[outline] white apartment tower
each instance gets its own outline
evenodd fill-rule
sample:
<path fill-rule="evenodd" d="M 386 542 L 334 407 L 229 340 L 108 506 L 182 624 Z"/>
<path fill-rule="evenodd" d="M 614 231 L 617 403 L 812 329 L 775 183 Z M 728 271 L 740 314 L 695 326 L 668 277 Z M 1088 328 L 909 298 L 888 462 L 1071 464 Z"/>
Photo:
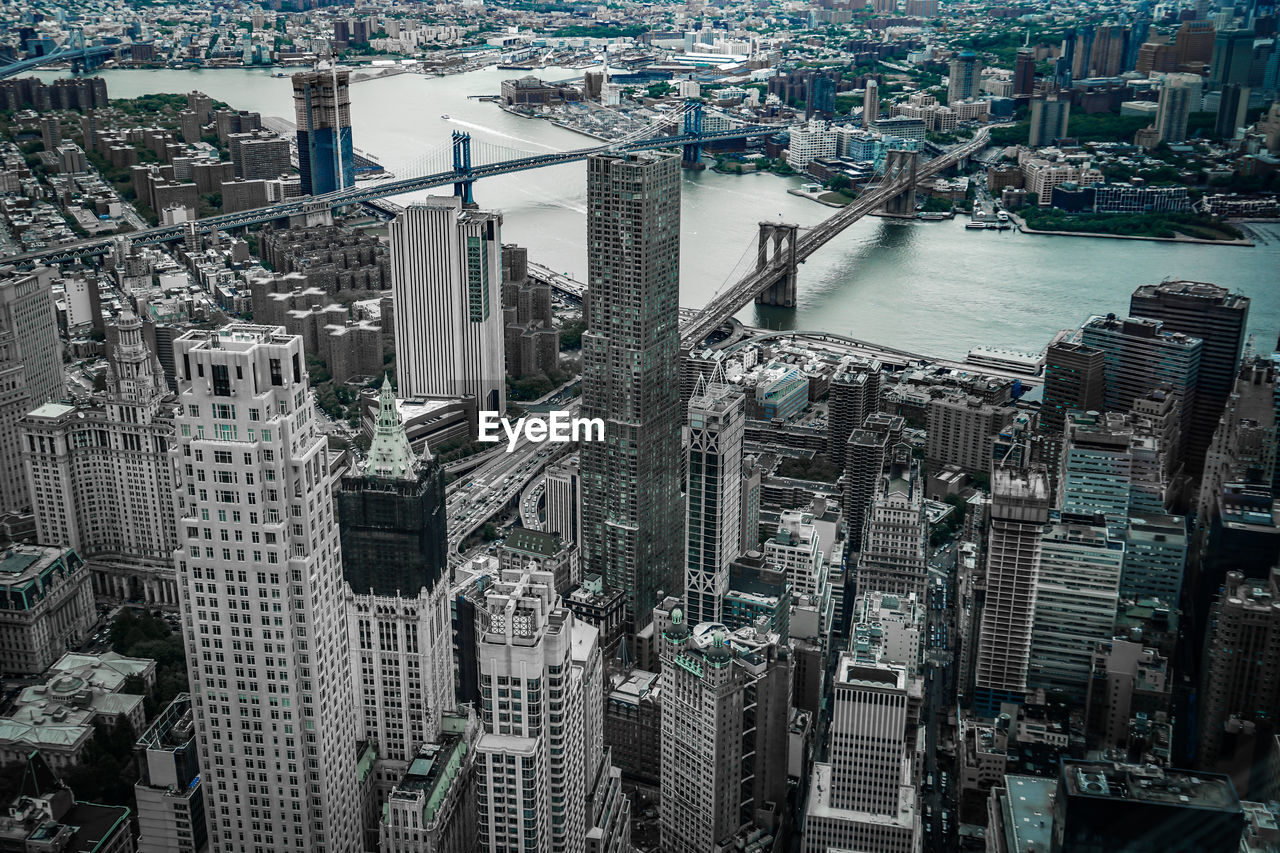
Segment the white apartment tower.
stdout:
<path fill-rule="evenodd" d="M 1020 470 L 997 467 L 992 473 L 992 495 L 987 552 L 987 593 L 980 621 L 975 680 L 975 708 L 981 716 L 994 718 L 1002 702 L 1022 702 L 1026 694 L 1036 586 L 1041 554 L 1042 534 L 1051 501 L 1047 475 L 1042 469 Z"/>
<path fill-rule="evenodd" d="M 729 585 L 730 563 L 739 556 L 741 518 L 743 441 L 745 422 L 745 399 L 740 389 L 719 381 L 718 367 L 710 383 L 699 378 L 689 405 L 689 441 L 687 451 L 688 490 L 687 494 L 685 594 L 690 622 L 722 622 L 722 604 Z"/>
<path fill-rule="evenodd" d="M 765 542 L 764 553 L 767 562 L 785 570 L 791 585 L 792 596 L 811 595 L 823 597 L 827 596 L 828 574 L 824 554 L 819 548 L 819 539 L 812 514 L 794 510 L 784 510 L 781 515 L 776 535 Z"/>
<path fill-rule="evenodd" d="M 859 663 L 848 652 L 842 653 L 836 669 L 828 761 L 814 763 L 805 822 L 804 853 L 826 853 L 831 849 L 873 850 L 885 853 L 910 853 L 918 848 L 919 829 L 916 792 L 912 778 L 912 761 L 907 742 L 910 713 L 907 669 L 896 665 Z"/>
<path fill-rule="evenodd" d="M 389 226 L 394 307 L 395 347 L 400 397 L 474 396 L 481 410 L 505 411 L 504 323 L 501 296 L 501 213 L 464 209 L 460 197 L 436 197 L 408 206 Z"/>
<path fill-rule="evenodd" d="M 357 778 L 356 715 L 343 608 L 344 587 L 327 439 L 317 428 L 301 337 L 287 334 L 282 327 L 230 324 L 215 331 L 189 331 L 175 341 L 180 409 L 177 418 L 177 504 L 179 547 L 175 555 L 211 848 L 222 853 L 277 853 L 288 850 L 348 853 L 361 848 L 361 820 Z"/>
<path fill-rule="evenodd" d="M 595 627 L 576 621 L 572 612 L 560 605 L 552 572 L 508 569 L 486 594 L 476 625 L 483 733 L 476 747 L 478 822 L 477 850 L 489 853 L 587 853 L 590 838 L 593 852 L 618 853 L 629 846 L 628 806 L 620 791 L 620 775 L 610 767 L 603 745 L 603 672 Z M 593 825 L 597 816 L 606 819 L 606 826 Z M 597 809 L 608 802 L 613 808 Z"/>

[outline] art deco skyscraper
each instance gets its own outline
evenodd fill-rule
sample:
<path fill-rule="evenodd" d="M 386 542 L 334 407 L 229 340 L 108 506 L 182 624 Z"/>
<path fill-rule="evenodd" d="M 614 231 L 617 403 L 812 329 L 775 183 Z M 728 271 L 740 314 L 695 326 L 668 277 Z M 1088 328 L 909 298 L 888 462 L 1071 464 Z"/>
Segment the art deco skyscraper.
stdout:
<path fill-rule="evenodd" d="M 359 474 L 344 477 L 337 498 L 344 573 L 347 582 L 346 611 L 353 677 L 361 703 L 360 738 L 375 743 L 384 778 L 399 776 L 423 744 L 434 741 L 440 733 L 442 711 L 454 705 L 454 673 L 448 588 L 447 539 L 443 470 L 431 455 L 417 456 L 411 450 L 388 379 L 383 382 L 379 413 L 367 458 Z"/>
<path fill-rule="evenodd" d="M 354 156 L 350 110 L 349 71 L 329 69 L 293 74 L 292 80 L 302 194 L 318 195 L 350 187 L 354 184 Z"/>
<path fill-rule="evenodd" d="M 301 338 L 276 327 L 232 323 L 216 331 L 189 331 L 174 342 L 179 365 L 177 571 L 211 848 L 226 853 L 264 853 L 289 850 L 346 853 L 361 849 L 355 707 L 343 611 L 343 585 L 338 528 L 333 517 L 333 479 L 326 436 L 318 430 Z"/>
<path fill-rule="evenodd" d="M 584 442 L 581 451 L 582 499 L 582 549 L 584 572 L 602 573 L 607 584 L 625 591 L 627 619 L 634 631 L 648 623 L 659 591 L 678 591 L 683 583 L 682 557 L 683 529 L 680 496 L 680 426 L 678 366 L 680 170 L 678 157 L 655 153 L 627 154 L 605 153 L 588 158 L 588 285 L 585 308 L 588 329 L 583 335 L 582 416 L 605 419 L 605 441 Z"/>
<path fill-rule="evenodd" d="M 401 397 L 450 396 L 474 396 L 481 410 L 501 411 L 505 410 L 505 376 L 501 290 L 501 213 L 464 209 L 458 197 L 434 197 L 406 208 L 389 226 L 397 372 Z"/>
<path fill-rule="evenodd" d="M 685 583 L 689 617 L 691 623 L 723 621 L 722 604 L 729 585 L 730 563 L 739 556 L 742 488 L 742 445 L 745 423 L 745 401 L 740 389 L 721 382 L 718 370 L 708 384 L 700 378 L 689 407 L 688 482 Z"/>
<path fill-rule="evenodd" d="M 107 599 L 141 599 L 148 604 L 175 606 L 179 603 L 172 562 L 176 541 L 173 494 L 174 397 L 170 394 L 159 361 L 144 341 L 142 322 L 128 310 L 107 328 L 109 356 L 105 404 L 71 405 L 47 402 L 30 412 L 20 424 L 39 543 L 69 545 L 94 565 L 95 592 Z"/>

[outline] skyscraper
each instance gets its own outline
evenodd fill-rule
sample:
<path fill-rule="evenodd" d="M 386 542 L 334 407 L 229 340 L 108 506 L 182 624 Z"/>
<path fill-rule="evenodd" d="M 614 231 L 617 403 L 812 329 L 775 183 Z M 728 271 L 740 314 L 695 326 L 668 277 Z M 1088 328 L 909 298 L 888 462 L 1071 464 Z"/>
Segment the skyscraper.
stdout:
<path fill-rule="evenodd" d="M 477 745 L 478 850 L 488 853 L 543 853 L 547 851 L 619 853 L 629 849 L 629 805 L 620 790 L 620 776 L 611 768 L 603 743 L 603 673 L 596 628 L 577 621 L 556 596 L 552 572 L 508 570 L 486 591 L 476 628 L 481 697 L 481 720 L 484 731 Z M 607 803 L 611 808 L 598 810 L 593 806 Z"/>
<path fill-rule="evenodd" d="M 880 110 L 878 84 L 876 80 L 870 78 L 865 85 L 864 94 L 862 120 L 861 125 L 864 130 L 871 130 L 879 115 Z"/>
<path fill-rule="evenodd" d="M 1247 115 L 1251 89 L 1238 83 L 1228 83 L 1222 87 L 1215 125 L 1215 135 L 1223 139 L 1234 139 L 1238 129 L 1248 125 Z"/>
<path fill-rule="evenodd" d="M 1195 409 L 1202 347 L 1200 339 L 1166 328 L 1161 321 L 1136 317 L 1121 319 L 1109 314 L 1106 318 L 1094 316 L 1082 328 L 1082 343 L 1103 351 L 1106 388 L 1104 400 L 1105 409 L 1127 413 L 1152 390 L 1166 386 L 1179 403 L 1179 451 L 1188 453 L 1190 428 Z"/>
<path fill-rule="evenodd" d="M 1020 470 L 997 468 L 992 473 L 992 498 L 987 549 L 987 592 L 980 622 L 975 679 L 975 709 L 983 717 L 995 717 L 1002 702 L 1022 702 L 1026 694 L 1034 611 L 1034 592 L 1039 568 L 1043 529 L 1051 502 L 1046 473 L 1036 469 Z"/>
<path fill-rule="evenodd" d="M 566 543 L 578 544 L 581 539 L 580 491 L 581 483 L 578 457 L 574 457 L 547 469 L 545 494 L 546 518 L 545 530 L 560 537 Z"/>
<path fill-rule="evenodd" d="M 709 382 L 699 382 L 689 406 L 689 442 L 687 452 L 688 487 L 687 491 L 685 591 L 689 617 L 692 623 L 723 621 L 723 598 L 728 589 L 730 565 L 739 555 L 742 491 L 742 443 L 745 424 L 745 402 L 741 389 L 724 383 L 718 370 Z"/>
<path fill-rule="evenodd" d="M 328 69 L 293 74 L 292 81 L 302 193 L 306 195 L 318 195 L 350 187 L 354 184 L 354 158 L 350 109 L 349 70 Z"/>
<path fill-rule="evenodd" d="M 653 625 L 660 645 L 662 714 L 660 827 L 662 850 L 668 853 L 701 853 L 753 826 L 775 831 L 785 808 L 787 736 L 791 699 L 791 649 L 775 634 L 747 626 L 729 634 L 723 625 L 712 623 L 691 625 L 677 605 L 656 612 Z"/>
<path fill-rule="evenodd" d="M 1198 74 L 1178 73 L 1166 75 L 1160 89 L 1156 120 L 1156 128 L 1158 139 L 1162 142 L 1176 143 L 1185 141 L 1189 114 L 1200 109 L 1202 79 Z"/>
<path fill-rule="evenodd" d="M 916 837 L 918 801 L 912 779 L 908 730 L 911 719 L 907 668 L 883 663 L 858 663 L 851 652 L 842 652 L 836 668 L 827 762 L 814 762 L 809 791 L 803 849 L 806 853 L 825 853 L 831 849 L 875 850 L 887 853 L 907 853 L 920 847 Z"/>
<path fill-rule="evenodd" d="M 347 582 L 346 613 L 353 677 L 360 703 L 360 740 L 375 743 L 383 777 L 400 775 L 422 746 L 440 736 L 441 713 L 454 705 L 454 681 L 447 558 L 447 536 L 443 470 L 429 453 L 418 457 L 411 450 L 389 381 L 384 380 L 373 438 L 361 470 L 342 479 L 337 501 L 344 576 Z"/>
<path fill-rule="evenodd" d="M 93 565 L 95 592 L 106 598 L 177 606 L 178 594 L 173 568 L 173 552 L 176 546 L 171 449 L 174 441 L 174 398 L 169 393 L 160 364 L 145 343 L 139 318 L 127 310 L 107 330 L 109 356 L 105 399 L 102 404 L 76 405 L 49 402 L 29 412 L 20 425 L 39 543 L 69 545 Z"/>
<path fill-rule="evenodd" d="M 28 412 L 44 403 L 61 400 L 63 387 L 61 349 L 51 289 L 53 270 L 42 267 L 27 273 L 9 272 L 0 282 L 0 514 L 23 512 L 31 505 L 24 468 L 22 438 L 18 423 Z"/>
<path fill-rule="evenodd" d="M 1067 414 L 1070 410 L 1089 411 L 1102 411 L 1105 389 L 1104 354 L 1101 350 L 1071 341 L 1060 341 L 1050 345 L 1046 352 L 1040 421 L 1041 430 L 1048 435 L 1062 436 Z"/>
<path fill-rule="evenodd" d="M 1226 29 L 1215 33 L 1208 85 L 1211 89 L 1220 89 L 1229 84 L 1247 85 L 1250 81 L 1250 72 L 1254 52 L 1255 32 L 1250 29 Z"/>
<path fill-rule="evenodd" d="M 1035 67 L 1035 55 L 1033 49 L 1025 47 L 1018 49 L 1016 55 L 1012 94 L 1015 99 L 1029 99 L 1034 91 Z"/>
<path fill-rule="evenodd" d="M 188 663 L 212 850 L 263 853 L 268 850 L 347 851 L 359 849 L 361 824 L 358 797 L 355 706 L 342 604 L 343 588 L 338 527 L 333 522 L 333 482 L 327 440 L 317 427 L 301 338 L 281 328 L 231 323 L 216 331 L 190 330 L 174 343 L 179 362 L 178 573 Z"/>
<path fill-rule="evenodd" d="M 505 411 L 505 380 L 501 286 L 501 213 L 465 209 L 459 197 L 438 197 L 408 206 L 389 227 L 397 371 L 401 397 L 474 396 L 481 411 Z"/>
<path fill-rule="evenodd" d="M 1031 119 L 1029 131 L 1029 146 L 1033 148 L 1051 145 L 1057 140 L 1067 136 L 1070 111 L 1070 100 L 1054 95 L 1036 98 L 1031 101 Z"/>
<path fill-rule="evenodd" d="M 582 552 L 584 572 L 601 573 L 607 584 L 625 592 L 627 618 L 634 631 L 648 623 L 660 591 L 678 591 L 683 581 L 681 545 L 684 541 L 680 501 L 679 318 L 679 158 L 656 153 L 622 155 L 607 153 L 588 158 L 588 285 L 585 303 L 587 330 L 583 335 L 582 416 L 605 418 L 605 441 L 584 442 L 580 453 L 582 484 Z"/>
<path fill-rule="evenodd" d="M 1059 483 L 1060 493 L 1057 505 L 1064 513 L 1091 517 L 1096 514 L 1103 515 L 1113 535 L 1121 537 L 1129 516 L 1134 470 L 1133 452 L 1134 430 L 1123 414 L 1116 412 L 1105 413 L 1077 412 L 1068 417 Z"/>
<path fill-rule="evenodd" d="M 982 61 L 973 51 L 965 50 L 950 62 L 948 88 L 948 99 L 950 103 L 954 103 L 976 97 L 979 91 Z"/>
<path fill-rule="evenodd" d="M 1250 298 L 1211 283 L 1184 281 L 1167 281 L 1159 284 L 1139 286 L 1132 295 L 1129 310 L 1133 316 L 1151 318 L 1162 322 L 1164 330 L 1200 339 L 1202 343 L 1195 383 L 1195 397 L 1190 407 L 1190 421 L 1183 420 L 1190 432 L 1185 441 L 1189 474 L 1199 477 L 1206 452 L 1235 384 L 1245 340 Z"/>
<path fill-rule="evenodd" d="M 927 580 L 926 550 L 928 543 L 927 525 L 924 513 L 924 492 L 920 469 L 906 445 L 898 445 L 878 480 L 876 494 L 865 520 L 862 547 L 857 563 L 856 585 L 859 596 L 874 592 L 890 593 L 907 597 L 913 595 L 923 601 Z"/>
<path fill-rule="evenodd" d="M 1062 692 L 1083 704 L 1092 668 L 1092 656 L 1096 644 L 1113 638 L 1124 552 L 1123 542 L 1109 536 L 1105 520 L 1100 516 L 1081 516 L 1065 514 L 1046 530 L 1042 538 L 1040 564 L 1035 584 L 1035 603 L 1028 678 L 1028 685 Z"/>
<path fill-rule="evenodd" d="M 1199 694 L 1200 700 L 1196 750 L 1197 765 L 1210 769 L 1222 758 L 1230 724 L 1274 721 L 1274 710 L 1280 703 L 1280 570 L 1273 570 L 1267 580 L 1248 579 L 1238 572 L 1227 573 L 1223 588 L 1212 608 Z M 1238 725 L 1230 727 L 1239 732 Z"/>
<path fill-rule="evenodd" d="M 862 427 L 867 417 L 878 410 L 881 382 L 881 364 L 877 359 L 872 361 L 843 365 L 832 377 L 828 393 L 829 405 L 828 432 L 827 442 L 829 461 L 841 472 L 845 467 L 845 452 L 850 436 L 855 429 Z"/>

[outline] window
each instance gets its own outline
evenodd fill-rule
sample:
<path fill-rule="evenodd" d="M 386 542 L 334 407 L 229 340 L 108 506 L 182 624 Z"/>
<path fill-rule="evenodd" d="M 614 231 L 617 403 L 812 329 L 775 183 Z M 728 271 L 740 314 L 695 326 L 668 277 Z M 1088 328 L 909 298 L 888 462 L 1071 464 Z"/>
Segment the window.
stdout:
<path fill-rule="evenodd" d="M 213 392 L 215 396 L 229 396 L 231 392 L 229 373 L 227 365 L 223 364 L 216 364 L 212 366 L 212 378 Z"/>

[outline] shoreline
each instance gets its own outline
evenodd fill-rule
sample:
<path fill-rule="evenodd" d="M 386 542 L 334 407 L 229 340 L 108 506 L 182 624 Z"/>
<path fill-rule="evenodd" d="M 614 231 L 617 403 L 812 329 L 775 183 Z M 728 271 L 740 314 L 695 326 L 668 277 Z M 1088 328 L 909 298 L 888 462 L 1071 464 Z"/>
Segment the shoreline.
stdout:
<path fill-rule="evenodd" d="M 1246 239 L 1236 240 L 1215 240 L 1191 237 L 1180 234 L 1174 237 L 1156 237 L 1136 235 L 1123 235 L 1081 231 L 1038 230 L 1027 226 L 1024 219 L 1010 212 L 1010 218 L 1014 220 L 1019 232 L 1031 235 L 1079 237 L 1145 241 L 1152 242 L 1194 244 L 1233 247 L 1256 247 L 1256 243 Z"/>

